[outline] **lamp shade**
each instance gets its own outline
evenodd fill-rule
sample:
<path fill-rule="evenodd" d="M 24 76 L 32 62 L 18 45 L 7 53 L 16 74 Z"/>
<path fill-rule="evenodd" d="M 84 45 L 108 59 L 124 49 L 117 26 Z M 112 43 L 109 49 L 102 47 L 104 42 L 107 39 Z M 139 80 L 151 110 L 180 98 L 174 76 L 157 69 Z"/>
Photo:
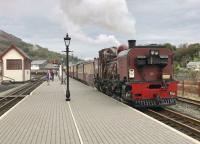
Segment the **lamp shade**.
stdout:
<path fill-rule="evenodd" d="M 65 45 L 68 46 L 69 46 L 71 38 L 67 35 L 69 34 L 67 33 L 65 38 L 64 36 Z"/>

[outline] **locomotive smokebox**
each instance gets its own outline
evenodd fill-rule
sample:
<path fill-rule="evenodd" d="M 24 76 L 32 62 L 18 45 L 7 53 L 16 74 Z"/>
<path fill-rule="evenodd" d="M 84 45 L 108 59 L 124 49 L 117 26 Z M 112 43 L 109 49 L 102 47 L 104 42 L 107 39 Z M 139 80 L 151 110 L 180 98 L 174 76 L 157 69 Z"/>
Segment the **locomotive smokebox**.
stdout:
<path fill-rule="evenodd" d="M 132 48 L 136 46 L 136 40 L 128 40 L 129 49 L 130 48 Z"/>

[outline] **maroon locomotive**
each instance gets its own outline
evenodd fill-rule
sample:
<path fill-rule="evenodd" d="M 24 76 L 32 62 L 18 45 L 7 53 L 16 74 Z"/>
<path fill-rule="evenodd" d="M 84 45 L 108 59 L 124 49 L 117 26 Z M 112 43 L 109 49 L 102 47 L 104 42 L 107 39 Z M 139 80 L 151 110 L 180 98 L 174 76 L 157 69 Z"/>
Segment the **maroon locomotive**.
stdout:
<path fill-rule="evenodd" d="M 173 55 L 171 51 L 165 47 L 156 45 L 140 46 L 135 46 L 136 40 L 129 40 L 129 49 L 125 46 L 115 47 L 103 49 L 99 52 L 99 58 L 95 58 L 93 62 L 90 62 L 93 69 L 92 73 L 91 70 L 89 74 L 94 76 L 89 80 L 85 78 L 81 80 L 91 84 L 95 86 L 98 90 L 103 92 L 111 96 L 115 96 L 128 102 L 132 102 L 134 106 L 139 107 L 153 107 L 158 106 L 171 105 L 176 103 L 177 91 L 177 82 L 173 78 Z M 83 70 L 83 75 L 88 75 L 88 73 Z"/>

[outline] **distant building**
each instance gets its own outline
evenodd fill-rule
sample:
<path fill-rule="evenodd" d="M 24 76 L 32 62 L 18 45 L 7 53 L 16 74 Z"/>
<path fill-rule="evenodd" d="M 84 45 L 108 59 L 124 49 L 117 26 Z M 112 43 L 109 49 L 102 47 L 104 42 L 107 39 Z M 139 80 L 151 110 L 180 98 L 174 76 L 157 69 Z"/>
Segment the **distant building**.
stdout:
<path fill-rule="evenodd" d="M 31 60 L 30 58 L 25 52 L 13 45 L 12 45 L 4 51 L 1 55 L 0 57 L 1 63 L 1 80 L 4 81 L 9 81 L 22 82 L 30 80 L 31 76 L 30 72 L 31 68 Z"/>
<path fill-rule="evenodd" d="M 46 65 L 47 65 L 48 61 L 46 60 L 33 60 L 31 63 L 31 71 L 42 70 L 44 70 Z"/>
<path fill-rule="evenodd" d="M 59 64 L 59 60 L 55 59 L 51 59 L 53 60 L 49 60 L 48 63 L 53 64 Z"/>
<path fill-rule="evenodd" d="M 187 68 L 191 70 L 198 71 L 200 71 L 200 62 L 190 62 L 187 64 Z"/>
<path fill-rule="evenodd" d="M 58 70 L 59 69 L 59 65 L 58 64 L 54 64 L 48 63 L 45 67 L 46 70 Z"/>

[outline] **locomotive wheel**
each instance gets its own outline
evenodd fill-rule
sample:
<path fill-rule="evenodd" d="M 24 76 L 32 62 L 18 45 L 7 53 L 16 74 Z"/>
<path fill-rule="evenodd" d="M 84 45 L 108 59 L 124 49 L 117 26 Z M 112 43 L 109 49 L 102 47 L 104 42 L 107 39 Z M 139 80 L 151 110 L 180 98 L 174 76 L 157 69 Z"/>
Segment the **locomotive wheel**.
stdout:
<path fill-rule="evenodd" d="M 124 90 L 122 90 L 121 98 L 123 103 L 130 104 L 133 102 L 131 101 L 129 97 L 128 99 L 129 92 Z"/>
<path fill-rule="evenodd" d="M 99 92 L 100 90 L 100 86 L 98 84 L 96 87 Z"/>
<path fill-rule="evenodd" d="M 102 92 L 103 92 L 103 90 L 101 86 L 99 86 L 99 91 Z"/>
<path fill-rule="evenodd" d="M 113 92 L 112 87 L 107 87 L 106 92 L 106 93 L 108 96 L 112 96 L 113 94 Z"/>
<path fill-rule="evenodd" d="M 112 96 L 112 93 L 109 91 L 107 91 L 107 95 L 110 96 Z"/>

